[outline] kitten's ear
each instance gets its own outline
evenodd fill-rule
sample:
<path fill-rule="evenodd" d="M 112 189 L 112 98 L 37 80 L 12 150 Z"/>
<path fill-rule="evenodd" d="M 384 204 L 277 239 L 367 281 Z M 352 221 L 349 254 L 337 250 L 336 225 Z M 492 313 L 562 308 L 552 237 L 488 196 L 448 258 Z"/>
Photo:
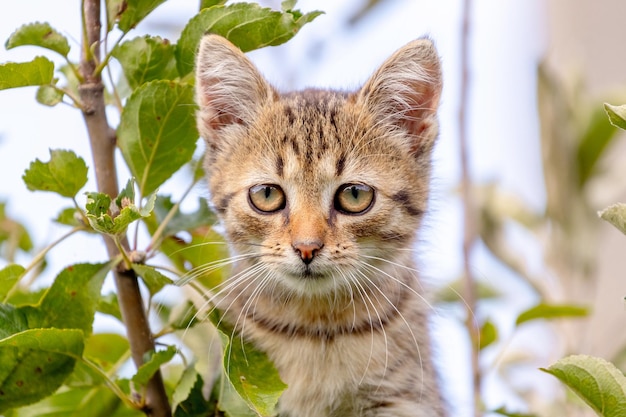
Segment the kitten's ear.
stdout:
<path fill-rule="evenodd" d="M 249 59 L 235 46 L 223 37 L 216 35 L 206 35 L 201 40 L 196 63 L 196 98 L 199 106 L 198 125 L 201 135 L 209 141 L 215 140 L 215 132 L 225 127 L 235 124 L 247 125 L 253 121 L 259 110 L 269 99 L 275 96 L 274 90 L 265 80 Z"/>
<path fill-rule="evenodd" d="M 438 127 L 436 115 L 442 88 L 442 77 L 439 57 L 433 43 L 427 39 L 418 39 L 407 44 L 396 52 L 375 72 L 358 93 L 357 100 L 365 105 L 377 120 L 388 122 L 404 130 L 408 133 L 411 140 L 410 148 L 412 153 L 418 154 L 431 149 L 438 132 Z"/>

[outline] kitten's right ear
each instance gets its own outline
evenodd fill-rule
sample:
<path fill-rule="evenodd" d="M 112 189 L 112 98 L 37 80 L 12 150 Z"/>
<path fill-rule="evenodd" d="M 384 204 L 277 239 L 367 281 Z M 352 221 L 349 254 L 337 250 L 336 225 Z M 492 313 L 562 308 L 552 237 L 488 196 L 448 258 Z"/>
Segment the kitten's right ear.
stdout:
<path fill-rule="evenodd" d="M 274 91 L 251 62 L 237 47 L 221 36 L 211 34 L 202 37 L 196 62 L 196 99 L 199 106 L 198 127 L 201 135 L 210 142 L 217 140 L 215 133 L 225 127 L 235 124 L 247 125 L 253 121 L 262 105 L 275 95 Z M 218 146 L 217 142 L 212 145 Z"/>

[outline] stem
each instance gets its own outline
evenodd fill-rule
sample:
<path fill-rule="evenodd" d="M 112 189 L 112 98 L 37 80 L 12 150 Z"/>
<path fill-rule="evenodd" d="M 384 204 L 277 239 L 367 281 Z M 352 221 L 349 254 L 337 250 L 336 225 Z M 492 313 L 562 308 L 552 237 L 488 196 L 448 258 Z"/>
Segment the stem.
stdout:
<path fill-rule="evenodd" d="M 104 87 L 100 73 L 95 70 L 100 60 L 101 34 L 101 0 L 83 0 L 83 38 L 82 53 L 79 69 L 83 79 L 78 88 L 82 104 L 82 113 L 87 129 L 93 156 L 98 191 L 116 197 L 119 193 L 114 155 L 115 149 L 115 137 L 109 125 L 105 111 Z M 113 272 L 121 311 L 124 321 L 134 363 L 138 367 L 143 364 L 144 354 L 154 350 L 154 340 L 149 325 L 136 274 L 122 263 Z M 147 385 L 145 407 L 141 409 L 148 417 L 171 417 L 171 410 L 162 379 L 161 373 L 157 372 Z M 121 254 L 113 239 L 103 236 L 110 260 L 115 259 Z M 119 242 L 125 252 L 129 252 L 128 240 L 124 236 Z"/>
<path fill-rule="evenodd" d="M 104 372 L 101 368 L 93 363 L 89 360 L 83 357 L 77 359 L 82 361 L 89 369 L 93 371 L 101 377 L 102 377 L 105 383 L 109 389 L 129 407 L 133 409 L 141 408 L 135 403 L 125 394 L 123 390 L 118 387 L 117 384 L 110 379 L 108 374 Z"/>
<path fill-rule="evenodd" d="M 86 229 L 82 226 L 77 226 L 72 229 L 68 232 L 47 246 L 36 255 L 25 269 L 20 278 L 22 278 L 35 268 L 39 263 L 43 261 L 47 253 L 57 245 L 75 233 L 81 230 Z M 7 293 L 3 301 L 6 302 L 14 293 L 18 289 L 18 285 L 14 285 Z"/>
<path fill-rule="evenodd" d="M 461 170 L 462 175 L 461 185 L 464 214 L 464 222 L 463 257 L 465 288 L 464 295 L 467 313 L 466 318 L 466 326 L 471 344 L 471 357 L 472 385 L 474 401 L 474 416 L 480 417 L 481 399 L 481 376 L 479 360 L 480 348 L 480 329 L 477 322 L 474 318 L 477 303 L 476 284 L 471 269 L 471 252 L 477 237 L 475 219 L 475 207 L 471 190 L 468 156 L 467 121 L 466 110 L 469 104 L 468 88 L 469 84 L 469 39 L 471 18 L 470 13 L 472 5 L 472 0 L 463 0 L 461 39 L 461 84 L 459 114 L 459 131 Z"/>

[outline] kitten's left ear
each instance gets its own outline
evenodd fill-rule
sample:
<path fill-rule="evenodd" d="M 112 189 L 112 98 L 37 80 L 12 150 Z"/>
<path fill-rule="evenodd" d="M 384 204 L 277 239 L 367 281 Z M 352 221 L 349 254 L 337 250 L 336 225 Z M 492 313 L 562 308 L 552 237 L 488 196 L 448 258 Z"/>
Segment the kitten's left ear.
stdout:
<path fill-rule="evenodd" d="M 431 149 L 438 132 L 438 127 L 436 115 L 442 88 L 442 79 L 440 61 L 436 50 L 432 42 L 428 39 L 418 39 L 407 44 L 396 52 L 379 68 L 358 93 L 357 101 L 363 103 L 376 118 L 382 122 L 388 122 L 406 131 L 411 139 L 410 149 L 412 153 L 418 154 Z"/>

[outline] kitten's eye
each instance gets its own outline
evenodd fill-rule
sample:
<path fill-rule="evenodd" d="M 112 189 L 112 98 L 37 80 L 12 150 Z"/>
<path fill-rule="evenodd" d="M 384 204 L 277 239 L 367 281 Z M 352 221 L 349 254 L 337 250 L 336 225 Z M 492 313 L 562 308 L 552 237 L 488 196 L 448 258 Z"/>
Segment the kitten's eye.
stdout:
<path fill-rule="evenodd" d="M 283 209 L 286 201 L 284 193 L 280 187 L 276 185 L 261 184 L 251 187 L 249 191 L 249 201 L 253 208 L 263 213 L 271 213 Z"/>
<path fill-rule="evenodd" d="M 334 204 L 336 210 L 349 214 L 362 214 L 368 210 L 371 207 L 374 200 L 374 191 L 372 187 L 362 184 L 345 184 L 339 188 L 335 196 Z"/>

